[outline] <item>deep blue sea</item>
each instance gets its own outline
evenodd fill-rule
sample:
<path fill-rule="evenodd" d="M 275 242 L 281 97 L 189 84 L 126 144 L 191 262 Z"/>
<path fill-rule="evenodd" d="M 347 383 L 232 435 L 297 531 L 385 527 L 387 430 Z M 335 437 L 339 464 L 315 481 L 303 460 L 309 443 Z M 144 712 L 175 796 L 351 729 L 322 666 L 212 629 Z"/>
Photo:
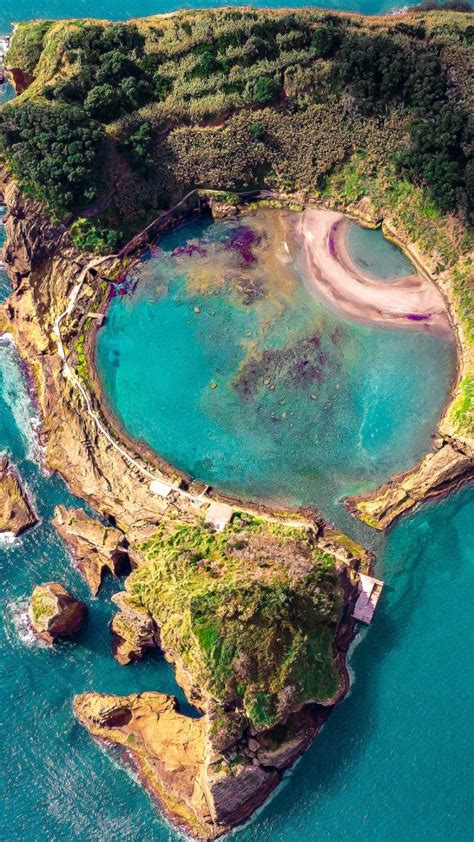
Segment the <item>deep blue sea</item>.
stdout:
<path fill-rule="evenodd" d="M 472 654 L 474 578 L 474 490 L 471 486 L 400 521 L 385 537 L 363 529 L 363 538 L 377 553 L 377 572 L 386 582 L 384 594 L 371 628 L 362 630 L 351 656 L 352 690 L 270 803 L 235 838 L 249 842 L 472 842 L 474 821 L 472 794 L 474 775 Z M 7 450 L 18 466 L 42 522 L 17 542 L 0 544 L 0 750 L 2 773 L 1 839 L 10 842 L 174 842 L 179 838 L 154 809 L 147 795 L 121 762 L 96 745 L 72 716 L 72 697 L 86 689 L 122 693 L 154 689 L 177 694 L 187 709 L 170 667 L 158 657 L 123 668 L 111 656 L 108 621 L 112 613 L 110 597 L 117 585 L 109 578 L 99 597 L 92 599 L 50 523 L 55 503 L 75 503 L 61 480 L 44 472 L 35 432 L 38 423 L 16 352 L 9 341 L 0 340 L 0 450 Z M 383 471 L 377 456 L 383 449 L 388 471 L 394 456 L 400 420 L 411 459 L 422 453 L 450 383 L 452 358 L 431 336 L 417 344 L 414 335 L 379 332 L 375 338 L 359 327 L 352 336 L 352 359 L 378 348 L 369 384 L 369 402 L 362 381 L 356 416 L 366 434 L 378 423 L 383 436 L 362 438 L 373 471 Z M 25 603 L 36 582 L 57 579 L 88 603 L 90 619 L 78 640 L 49 649 L 33 643 L 24 624 Z M 93 15 L 100 17 L 122 18 L 171 10 L 175 4 L 66 2 L 9 2 L 0 9 L 0 29 L 6 30 L 12 21 L 39 16 Z M 361 534 L 338 501 L 345 488 L 352 489 L 363 459 L 345 443 L 332 496 L 328 492 L 323 504 L 343 527 Z M 391 3 L 367 2 L 331 6 L 372 13 L 389 9 Z M 179 285 L 177 281 L 168 303 L 173 319 Z M 0 298 L 8 293 L 8 281 L 0 271 Z M 424 408 L 420 428 L 415 424 L 420 399 Z M 383 418 L 384 405 L 389 409 L 389 420 Z"/>

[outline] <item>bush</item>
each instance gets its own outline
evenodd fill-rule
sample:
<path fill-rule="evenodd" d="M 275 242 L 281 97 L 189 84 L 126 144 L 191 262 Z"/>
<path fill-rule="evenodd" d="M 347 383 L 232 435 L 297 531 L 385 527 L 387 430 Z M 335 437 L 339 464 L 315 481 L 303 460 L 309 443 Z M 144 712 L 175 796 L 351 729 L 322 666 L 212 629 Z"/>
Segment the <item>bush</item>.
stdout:
<path fill-rule="evenodd" d="M 256 81 L 253 87 L 253 96 L 256 101 L 263 104 L 268 103 L 277 98 L 281 91 L 281 85 L 273 79 L 263 77 Z"/>
<path fill-rule="evenodd" d="M 0 143 L 23 187 L 32 195 L 62 213 L 73 208 L 79 203 L 96 198 L 100 182 L 99 156 L 104 139 L 104 134 L 100 126 L 79 107 L 57 105 L 53 107 L 26 101 L 20 109 L 12 107 L 3 111 L 0 120 Z"/>

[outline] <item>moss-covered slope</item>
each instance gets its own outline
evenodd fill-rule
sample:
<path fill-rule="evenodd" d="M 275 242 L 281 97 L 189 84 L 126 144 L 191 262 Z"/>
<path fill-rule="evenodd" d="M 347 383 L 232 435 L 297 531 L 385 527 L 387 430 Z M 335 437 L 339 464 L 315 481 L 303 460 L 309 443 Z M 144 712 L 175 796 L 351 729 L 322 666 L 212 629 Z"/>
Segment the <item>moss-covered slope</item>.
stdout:
<path fill-rule="evenodd" d="M 157 534 L 139 548 L 145 562 L 127 579 L 127 589 L 134 600 L 149 611 L 159 627 L 162 647 L 175 659 L 181 662 L 205 695 L 221 703 L 237 703 L 257 728 L 270 726 L 291 708 L 296 709 L 309 700 L 327 701 L 338 690 L 339 674 L 334 662 L 333 647 L 336 629 L 343 605 L 343 593 L 335 558 L 319 549 L 312 532 L 247 518 L 235 522 L 225 533 L 215 533 L 202 526 L 181 526 L 172 535 Z"/>

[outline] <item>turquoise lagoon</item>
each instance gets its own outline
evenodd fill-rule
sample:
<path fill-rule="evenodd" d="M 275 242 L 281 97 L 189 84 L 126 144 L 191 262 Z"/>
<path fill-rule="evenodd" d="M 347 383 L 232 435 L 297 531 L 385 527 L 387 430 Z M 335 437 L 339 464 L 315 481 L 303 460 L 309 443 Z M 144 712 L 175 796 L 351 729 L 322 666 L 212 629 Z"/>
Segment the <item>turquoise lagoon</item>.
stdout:
<path fill-rule="evenodd" d="M 299 249 L 293 233 L 295 215 L 268 211 L 236 222 L 192 223 L 165 237 L 153 254 L 148 254 L 109 305 L 105 325 L 98 334 L 97 363 L 107 401 L 130 436 L 143 439 L 172 464 L 195 477 L 237 495 L 285 504 L 316 505 L 328 518 L 333 516 L 342 496 L 360 492 L 413 464 L 428 448 L 454 373 L 454 342 L 419 330 L 393 330 L 352 323 L 332 312 L 308 291 L 308 278 L 299 275 Z M 401 255 L 385 239 L 385 275 L 398 274 Z M 367 232 L 375 244 L 378 261 L 383 254 L 377 232 Z"/>
<path fill-rule="evenodd" d="M 377 571 L 387 583 L 373 626 L 362 632 L 350 659 L 354 682 L 349 696 L 330 718 L 318 739 L 289 776 L 275 798 L 236 837 L 245 842 L 400 842 L 470 842 L 472 834 L 470 714 L 473 686 L 467 666 L 471 655 L 474 546 L 474 491 L 467 488 L 400 521 L 385 538 L 367 529 L 363 537 L 378 554 Z M 92 599 L 50 523 L 56 502 L 75 503 L 61 479 L 45 474 L 36 437 L 36 417 L 14 347 L 4 339 L 0 344 L 0 447 L 8 450 L 17 464 L 41 517 L 41 524 L 18 541 L 0 547 L 0 596 L 1 730 L 4 791 L 0 838 L 14 842 L 173 842 L 179 838 L 154 809 L 148 797 L 120 760 L 97 745 L 73 719 L 72 696 L 87 689 L 120 693 L 154 689 L 181 694 L 169 666 L 156 657 L 123 669 L 112 659 L 107 624 L 112 612 L 110 596 L 117 585 L 109 578 L 99 598 Z M 341 348 L 351 349 L 344 386 L 357 407 L 349 371 L 357 368 L 358 353 L 381 352 L 363 359 L 372 362 L 367 386 L 375 403 L 386 400 L 392 425 L 409 426 L 404 438 L 411 440 L 410 457 L 421 453 L 452 376 L 452 349 L 423 334 L 380 332 L 370 339 L 370 330 L 344 324 L 344 345 L 338 343 L 333 362 L 341 362 Z M 168 304 L 170 319 L 178 305 L 185 311 L 180 325 L 195 330 L 193 351 L 213 344 L 202 335 L 214 331 L 224 317 L 237 320 L 228 360 L 240 364 L 235 345 L 238 329 L 255 330 L 262 325 L 262 311 L 272 315 L 271 324 L 257 337 L 275 350 L 286 316 L 304 332 L 308 329 L 307 315 L 280 296 L 280 315 L 269 308 L 268 296 L 249 304 L 221 289 L 208 306 L 199 273 L 177 274 L 166 257 L 167 279 L 161 299 L 152 282 L 134 295 L 113 300 L 107 329 L 112 337 L 120 313 L 138 307 L 135 330 L 146 346 L 151 329 L 144 314 Z M 89 622 L 76 643 L 65 643 L 52 650 L 34 645 L 23 624 L 25 601 L 36 582 L 57 578 L 89 604 Z M 337 522 L 354 533 L 356 524 L 345 516 L 338 496 L 369 480 L 359 449 L 341 445 L 339 464 L 335 447 L 331 459 L 342 476 L 322 498 Z M 387 448 L 388 422 L 372 440 L 370 475 L 383 474 L 395 458 L 396 436 Z M 169 342 L 169 359 L 156 355 L 155 366 L 165 367 L 179 359 L 173 345 L 179 339 L 162 317 L 155 324 L 155 342 L 165 335 Z M 303 308 L 311 309 L 311 325 L 333 318 L 322 311 L 293 278 L 290 288 Z M 184 245 L 190 234 L 184 229 L 162 244 L 164 253 Z M 280 459 L 281 474 L 301 465 L 282 449 Z M 244 417 L 260 424 L 267 421 L 266 409 L 261 417 L 250 402 Z M 201 388 L 223 397 L 222 373 L 216 390 L 187 381 L 193 395 Z M 199 228 L 193 233 L 201 240 L 216 236 Z M 439 392 L 421 384 L 443 379 Z M 404 399 L 416 396 L 423 402 L 410 409 Z M 369 401 L 357 415 L 359 425 L 370 410 Z M 403 389 L 403 407 L 396 411 L 397 389 Z M 413 343 L 411 356 L 403 356 L 403 342 Z M 216 374 L 204 354 L 206 377 Z M 200 295 L 201 305 L 193 305 L 192 287 Z M 313 426 L 322 416 L 314 401 Z M 288 480 L 288 494 L 294 498 L 297 486 Z M 365 472 L 362 481 L 355 476 L 356 463 Z M 309 446 L 299 433 L 298 449 Z M 300 394 L 301 416 L 305 416 L 306 404 Z M 304 494 L 312 495 L 310 483 L 303 484 Z M 424 431 L 417 433 L 417 412 Z M 419 380 L 417 391 L 410 384 L 410 378 Z M 179 425 L 176 438 L 187 432 Z M 384 418 L 382 408 L 374 416 Z"/>

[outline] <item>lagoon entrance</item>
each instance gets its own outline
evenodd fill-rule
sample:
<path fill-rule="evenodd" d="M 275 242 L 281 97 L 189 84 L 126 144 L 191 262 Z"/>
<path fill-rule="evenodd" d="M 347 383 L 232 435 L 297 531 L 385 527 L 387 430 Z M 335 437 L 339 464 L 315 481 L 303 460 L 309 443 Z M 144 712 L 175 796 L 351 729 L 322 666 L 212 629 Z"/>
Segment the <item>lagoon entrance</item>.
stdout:
<path fill-rule="evenodd" d="M 429 333 L 415 323 L 405 330 L 352 320 L 329 306 L 310 285 L 298 230 L 298 214 L 265 211 L 233 221 L 191 223 L 164 237 L 131 272 L 111 302 L 98 337 L 96 359 L 106 401 L 129 436 L 142 440 L 178 469 L 234 495 L 294 506 L 315 505 L 325 516 L 332 517 L 341 497 L 363 491 L 416 462 L 429 447 L 455 372 L 455 347 L 450 333 Z M 401 260 L 399 251 L 387 244 L 384 275 L 399 277 Z M 373 239 L 378 261 L 384 256 L 379 232 L 365 232 L 365 237 Z"/>

